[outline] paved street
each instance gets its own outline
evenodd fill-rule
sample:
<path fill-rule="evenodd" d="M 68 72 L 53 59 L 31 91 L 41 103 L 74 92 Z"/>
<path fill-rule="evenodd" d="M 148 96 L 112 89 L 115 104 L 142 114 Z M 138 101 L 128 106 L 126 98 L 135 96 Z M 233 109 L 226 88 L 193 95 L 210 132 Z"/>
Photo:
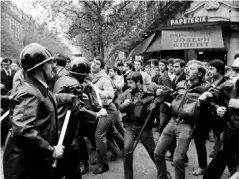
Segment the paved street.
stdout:
<path fill-rule="evenodd" d="M 137 179 L 156 179 L 156 169 L 153 163 L 141 143 L 140 142 L 134 154 L 134 178 Z M 123 179 L 123 168 L 122 157 L 118 157 L 116 161 L 108 163 L 110 164 L 110 171 L 106 173 L 100 175 L 96 175 L 92 174 L 92 171 L 97 167 L 95 166 L 90 166 L 90 171 L 85 175 L 83 175 L 83 179 Z M 188 152 L 189 162 L 186 168 L 186 178 L 189 179 L 202 179 L 202 175 L 197 177 L 193 176 L 192 173 L 197 167 L 197 157 L 194 142 L 192 141 Z M 167 162 L 167 166 L 169 171 L 173 174 L 173 167 L 171 166 L 171 162 Z M 227 179 L 229 175 L 229 173 L 227 169 L 226 170 L 222 178 L 220 179 Z M 211 151 L 212 147 L 212 143 L 208 141 L 207 142 L 207 147 L 209 152 Z M 90 161 L 92 161 L 95 155 L 95 152 L 91 152 L 90 157 Z M 156 132 L 154 134 L 155 138 L 156 140 L 158 135 Z M 1 178 L 3 178 L 2 173 L 4 172 L 1 172 Z M 108 157 L 110 157 L 110 154 L 108 154 Z M 207 159 L 210 160 L 210 158 Z"/>
<path fill-rule="evenodd" d="M 134 154 L 134 178 L 137 179 L 156 179 L 156 170 L 155 166 L 149 157 L 146 151 L 140 142 Z M 95 166 L 91 166 L 89 172 L 85 175 L 83 175 L 83 179 L 122 179 L 123 177 L 123 168 L 122 157 L 119 157 L 116 161 L 108 163 L 110 164 L 110 171 L 101 175 L 96 175 L 92 174 L 92 172 L 95 168 Z M 202 175 L 197 177 L 192 175 L 192 172 L 196 169 L 198 165 L 196 151 L 194 143 L 194 141 L 192 141 L 188 152 L 189 162 L 186 168 L 186 178 L 189 179 L 202 179 Z M 209 141 L 207 141 L 208 154 L 212 149 L 213 143 Z M 171 173 L 173 176 L 173 167 L 171 166 L 171 162 L 167 162 L 167 165 L 168 169 Z M 222 178 L 220 179 L 227 179 L 229 175 L 229 174 L 228 170 L 226 169 Z M 158 138 L 158 133 L 154 132 L 154 136 L 157 141 Z M 91 158 L 92 161 L 94 155 L 95 157 L 95 153 L 92 153 Z M 208 158 L 208 162 L 212 159 Z M 110 157 L 110 154 L 107 156 Z"/>

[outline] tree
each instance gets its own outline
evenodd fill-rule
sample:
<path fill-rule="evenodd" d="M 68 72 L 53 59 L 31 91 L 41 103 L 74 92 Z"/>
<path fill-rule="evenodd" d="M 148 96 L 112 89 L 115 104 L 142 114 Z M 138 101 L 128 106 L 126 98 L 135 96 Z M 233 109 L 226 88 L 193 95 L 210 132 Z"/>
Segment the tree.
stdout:
<path fill-rule="evenodd" d="M 137 30 L 140 31 L 144 28 L 142 21 L 144 15 L 148 10 L 144 7 L 153 3 L 153 1 L 148 2 L 146 1 L 119 1 L 121 2 L 98 0 L 90 1 L 60 0 L 62 1 L 56 0 L 49 1 L 47 0 L 39 0 L 35 1 L 35 5 L 40 5 L 46 9 L 50 12 L 48 17 L 53 21 L 59 21 L 59 17 L 64 16 L 64 22 L 62 21 L 60 22 L 68 25 L 67 29 L 64 33 L 68 39 L 72 40 L 75 44 L 79 45 L 88 51 L 92 53 L 92 56 L 100 55 L 103 57 L 105 56 L 105 52 L 119 41 L 123 37 L 129 33 L 133 29 L 137 26 Z"/>

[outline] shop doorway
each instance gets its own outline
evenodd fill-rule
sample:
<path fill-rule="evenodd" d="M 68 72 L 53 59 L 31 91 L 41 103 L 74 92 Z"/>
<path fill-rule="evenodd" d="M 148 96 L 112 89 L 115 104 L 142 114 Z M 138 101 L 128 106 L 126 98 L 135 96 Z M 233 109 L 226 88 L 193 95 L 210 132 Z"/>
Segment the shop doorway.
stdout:
<path fill-rule="evenodd" d="M 227 63 L 227 51 L 199 51 L 196 53 L 198 53 L 197 57 L 198 57 L 197 59 L 201 61 L 205 60 L 206 59 L 210 61 L 214 59 L 218 59 L 222 60 L 226 65 Z"/>

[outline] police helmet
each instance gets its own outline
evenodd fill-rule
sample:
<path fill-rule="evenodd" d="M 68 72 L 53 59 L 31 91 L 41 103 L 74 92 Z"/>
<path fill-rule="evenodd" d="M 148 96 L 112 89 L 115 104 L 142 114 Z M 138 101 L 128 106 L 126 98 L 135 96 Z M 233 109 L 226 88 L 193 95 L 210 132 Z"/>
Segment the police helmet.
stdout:
<path fill-rule="evenodd" d="M 78 57 L 71 61 L 71 66 L 70 73 L 78 75 L 88 75 L 90 72 L 90 66 L 87 59 L 84 57 Z"/>
<path fill-rule="evenodd" d="M 53 56 L 49 50 L 39 44 L 35 43 L 33 43 L 28 45 L 21 51 L 20 56 L 20 60 L 24 71 L 27 72 L 28 72 L 36 68 L 53 59 Z"/>

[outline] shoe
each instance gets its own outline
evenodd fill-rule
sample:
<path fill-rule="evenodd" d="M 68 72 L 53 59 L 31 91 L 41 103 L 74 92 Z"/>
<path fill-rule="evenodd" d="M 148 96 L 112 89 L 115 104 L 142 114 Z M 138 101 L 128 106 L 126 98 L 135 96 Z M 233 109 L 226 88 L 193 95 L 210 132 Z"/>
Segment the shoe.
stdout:
<path fill-rule="evenodd" d="M 81 164 L 80 169 L 82 175 L 86 173 L 87 173 L 88 169 L 89 171 L 89 166 L 88 162 L 85 162 Z"/>
<path fill-rule="evenodd" d="M 92 173 L 95 174 L 101 174 L 105 172 L 109 171 L 109 168 L 108 164 L 100 164 L 98 168 Z"/>
<path fill-rule="evenodd" d="M 117 158 L 117 152 L 112 152 L 112 154 L 110 158 L 110 161 L 115 161 Z"/>
<path fill-rule="evenodd" d="M 205 171 L 205 169 L 199 168 L 195 170 L 192 174 L 195 176 L 203 175 Z"/>
<path fill-rule="evenodd" d="M 165 160 L 169 161 L 173 161 L 173 154 L 168 155 L 170 156 L 165 156 Z"/>

